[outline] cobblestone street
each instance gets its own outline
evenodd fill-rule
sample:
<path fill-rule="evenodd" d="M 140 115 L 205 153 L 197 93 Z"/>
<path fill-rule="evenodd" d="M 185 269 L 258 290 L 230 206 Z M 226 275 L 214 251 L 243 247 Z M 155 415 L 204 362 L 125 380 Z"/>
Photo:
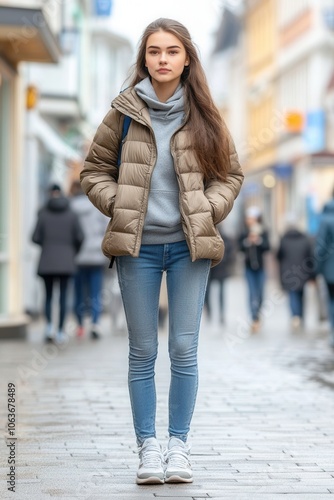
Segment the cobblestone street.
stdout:
<path fill-rule="evenodd" d="M 271 499 L 283 494 L 285 498 L 302 500 L 327 498 L 334 490 L 334 352 L 328 346 L 326 325 L 318 325 L 313 287 L 307 291 L 308 310 L 305 331 L 291 333 L 285 299 L 272 283 L 267 291 L 262 330 L 250 336 L 248 332 L 245 284 L 234 278 L 228 285 L 226 326 L 221 327 L 203 317 L 199 355 L 200 359 L 200 385 L 190 440 L 192 444 L 193 484 L 142 486 L 135 485 L 135 476 L 138 463 L 127 389 L 127 340 L 124 332 L 109 332 L 107 319 L 103 339 L 94 342 L 87 337 L 79 341 L 72 337 L 64 347 L 43 344 L 41 324 L 33 324 L 27 340 L 0 340 L 1 420 L 2 437 L 0 447 L 0 497 L 31 500 L 58 499 L 117 499 L 146 500 L 155 499 L 196 500 L 210 498 L 217 499 Z M 160 347 L 157 368 L 158 411 L 157 418 L 157 434 L 162 444 L 166 443 L 169 366 L 167 351 L 167 333 L 160 333 Z M 8 459 L 7 420 L 7 384 L 16 383 L 16 493 L 7 490 Z"/>

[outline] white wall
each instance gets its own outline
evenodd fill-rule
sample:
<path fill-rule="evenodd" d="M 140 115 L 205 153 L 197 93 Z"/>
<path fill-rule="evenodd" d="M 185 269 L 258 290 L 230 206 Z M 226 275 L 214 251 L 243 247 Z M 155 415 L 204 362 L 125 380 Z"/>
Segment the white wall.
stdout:
<path fill-rule="evenodd" d="M 330 152 L 334 153 L 334 89 L 331 89 L 331 90 L 326 97 L 325 103 L 327 116 L 327 147 Z"/>
<path fill-rule="evenodd" d="M 244 147 L 246 136 L 246 97 L 245 62 L 242 56 L 244 52 L 243 43 L 244 45 L 244 39 L 241 33 L 238 47 L 213 55 L 211 58 L 208 74 L 208 79 L 213 98 L 217 106 L 221 108 L 227 109 L 227 124 L 235 142 L 237 148 L 241 157 L 243 156 Z"/>
<path fill-rule="evenodd" d="M 280 28 L 284 27 L 292 22 L 310 7 L 312 6 L 313 0 L 277 0 L 278 16 L 278 24 Z"/>
<path fill-rule="evenodd" d="M 76 54 L 70 54 L 62 57 L 58 64 L 29 64 L 27 70 L 29 77 L 29 81 L 31 84 L 35 84 L 41 93 L 54 95 L 62 97 L 63 96 L 76 98 L 78 96 L 79 76 L 78 72 L 79 62 L 78 58 Z"/>
<path fill-rule="evenodd" d="M 90 82 L 90 104 L 87 110 L 88 121 L 96 128 L 100 123 L 105 115 L 109 110 L 112 99 L 115 98 L 124 87 L 124 83 L 133 58 L 133 53 L 131 47 L 127 42 L 119 40 L 112 35 L 106 32 L 101 34 L 95 33 L 91 39 L 91 50 L 90 57 L 91 61 L 90 70 L 87 76 Z"/>
<path fill-rule="evenodd" d="M 325 48 L 324 50 L 309 53 L 308 57 L 296 61 L 294 65 L 290 66 L 287 71 L 281 74 L 278 80 L 278 106 L 281 111 L 294 110 L 304 112 L 308 110 L 315 110 L 323 107 L 326 89 L 334 67 L 333 54 Z"/>

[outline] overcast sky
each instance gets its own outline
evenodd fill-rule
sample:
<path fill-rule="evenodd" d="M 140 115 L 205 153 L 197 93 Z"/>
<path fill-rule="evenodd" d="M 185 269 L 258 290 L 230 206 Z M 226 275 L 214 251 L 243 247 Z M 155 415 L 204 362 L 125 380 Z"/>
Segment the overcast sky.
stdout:
<path fill-rule="evenodd" d="M 187 27 L 191 34 L 193 40 L 199 48 L 202 59 L 207 55 L 212 47 L 212 35 L 217 28 L 221 17 L 223 0 L 206 0 L 202 1 L 198 0 L 113 0 L 113 9 L 111 23 L 113 28 L 118 32 L 131 40 L 135 49 L 142 33 L 148 24 L 159 17 L 165 17 L 172 18 L 181 22 Z"/>

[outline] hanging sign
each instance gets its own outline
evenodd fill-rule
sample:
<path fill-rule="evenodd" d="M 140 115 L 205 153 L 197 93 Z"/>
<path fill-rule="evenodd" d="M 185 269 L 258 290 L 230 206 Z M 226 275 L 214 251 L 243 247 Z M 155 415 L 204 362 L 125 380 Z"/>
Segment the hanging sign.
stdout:
<path fill-rule="evenodd" d="M 95 0 L 94 4 L 95 8 L 95 15 L 98 16 L 106 16 L 104 17 L 110 16 L 112 8 L 112 0 Z"/>

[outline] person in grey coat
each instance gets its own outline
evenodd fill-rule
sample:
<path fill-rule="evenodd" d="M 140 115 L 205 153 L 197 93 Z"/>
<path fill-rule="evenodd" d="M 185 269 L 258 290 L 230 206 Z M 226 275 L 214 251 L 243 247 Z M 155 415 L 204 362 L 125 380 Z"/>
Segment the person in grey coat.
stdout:
<path fill-rule="evenodd" d="M 84 242 L 79 252 L 76 257 L 77 271 L 74 278 L 75 303 L 74 308 L 78 323 L 77 337 L 82 337 L 84 334 L 83 322 L 84 314 L 88 308 L 91 318 L 91 322 L 90 335 L 92 339 L 98 339 L 100 335 L 99 328 L 99 321 L 102 310 L 102 298 L 103 276 L 107 261 L 101 250 L 101 245 L 107 226 L 109 219 L 100 212 L 94 206 L 83 192 L 79 181 L 74 181 L 71 187 L 71 207 L 77 214 L 84 232 Z"/>
<path fill-rule="evenodd" d="M 74 275 L 76 269 L 75 260 L 75 256 L 79 251 L 84 239 L 84 234 L 79 222 L 78 216 L 70 207 L 69 200 L 63 195 L 59 185 L 54 184 L 50 187 L 49 194 L 49 198 L 45 206 L 39 212 L 37 222 L 32 237 L 32 241 L 41 246 L 41 253 L 39 261 L 37 273 L 43 278 L 45 286 L 45 315 L 47 323 L 45 338 L 46 342 L 54 339 L 54 334 L 52 320 L 52 303 L 53 289 L 55 282 L 59 282 L 60 291 L 59 298 L 59 320 L 56 341 L 62 342 L 66 339 L 63 330 L 66 313 L 67 291 L 68 284 L 70 277 Z"/>
<path fill-rule="evenodd" d="M 317 272 L 323 276 L 327 286 L 328 294 L 328 314 L 330 322 L 330 344 L 334 349 L 334 191 L 333 194 L 333 199 L 325 205 L 320 220 L 320 224 L 315 243 L 315 259 L 317 266 Z"/>
<path fill-rule="evenodd" d="M 278 250 L 276 255 L 279 263 L 280 279 L 283 290 L 288 291 L 291 316 L 291 322 L 292 328 L 296 329 L 301 326 L 304 318 L 304 309 L 303 305 L 304 295 L 304 289 L 307 282 L 315 277 L 314 272 L 314 264 L 312 243 L 308 235 L 298 229 L 297 224 L 297 219 L 290 213 L 287 218 L 287 227 L 285 232 L 281 237 Z"/>

